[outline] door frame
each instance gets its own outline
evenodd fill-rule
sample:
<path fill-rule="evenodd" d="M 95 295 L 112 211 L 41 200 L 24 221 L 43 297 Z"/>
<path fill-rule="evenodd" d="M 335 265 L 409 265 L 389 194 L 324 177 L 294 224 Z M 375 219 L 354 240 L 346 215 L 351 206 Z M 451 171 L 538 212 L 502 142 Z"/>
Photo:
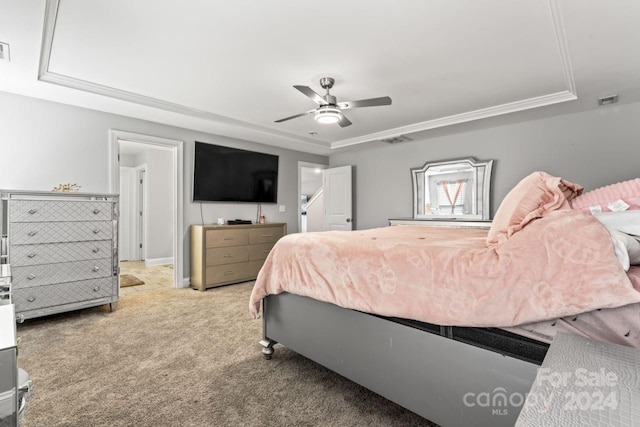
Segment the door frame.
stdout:
<path fill-rule="evenodd" d="M 301 161 L 298 161 L 298 177 L 297 182 L 298 186 L 297 199 L 297 214 L 298 232 L 301 232 L 302 226 L 302 220 L 301 216 L 302 206 L 301 198 L 302 194 L 301 192 L 302 184 L 302 168 L 318 168 L 325 169 L 330 168 L 328 164 L 313 163 Z"/>
<path fill-rule="evenodd" d="M 173 222 L 174 287 L 180 288 L 189 286 L 188 280 L 183 279 L 183 202 L 183 173 L 184 141 L 165 138 L 111 129 L 109 133 L 109 160 L 110 164 L 109 171 L 110 192 L 119 194 L 119 170 L 120 166 L 119 155 L 119 141 L 128 141 L 171 149 L 173 160 L 173 196 L 172 200 Z"/>

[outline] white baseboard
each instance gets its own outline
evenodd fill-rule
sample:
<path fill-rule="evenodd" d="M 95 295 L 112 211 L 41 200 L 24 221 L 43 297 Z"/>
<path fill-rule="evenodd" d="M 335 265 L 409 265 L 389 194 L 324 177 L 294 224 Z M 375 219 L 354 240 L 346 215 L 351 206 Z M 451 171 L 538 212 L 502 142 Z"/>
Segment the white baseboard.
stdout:
<path fill-rule="evenodd" d="M 182 281 L 180 288 L 188 288 L 190 285 L 190 279 L 188 276 L 187 278 L 183 278 Z"/>
<path fill-rule="evenodd" d="M 173 257 L 165 257 L 167 258 L 146 259 L 145 262 L 145 266 L 149 267 L 163 265 L 171 264 L 175 263 Z"/>

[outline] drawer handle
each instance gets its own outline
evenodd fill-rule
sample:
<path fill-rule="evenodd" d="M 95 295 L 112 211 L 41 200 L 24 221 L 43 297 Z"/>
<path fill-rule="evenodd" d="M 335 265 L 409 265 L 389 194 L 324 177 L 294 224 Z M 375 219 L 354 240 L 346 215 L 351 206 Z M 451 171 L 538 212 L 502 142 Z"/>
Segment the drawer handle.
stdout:
<path fill-rule="evenodd" d="M 93 249 L 92 250 L 93 253 L 98 253 L 100 250 L 100 248 L 95 248 Z"/>
<path fill-rule="evenodd" d="M 29 258 L 33 258 L 36 257 L 37 254 L 35 253 L 30 253 L 26 256 Z"/>
<path fill-rule="evenodd" d="M 222 240 L 234 240 L 234 238 L 230 237 L 226 237 Z"/>
<path fill-rule="evenodd" d="M 100 268 L 96 266 L 95 265 L 92 269 L 93 272 L 96 272 L 100 270 Z"/>
<path fill-rule="evenodd" d="M 35 209 L 30 209 L 27 211 L 29 214 L 33 214 L 32 215 L 36 213 L 38 211 Z"/>
<path fill-rule="evenodd" d="M 98 292 L 100 290 L 100 286 L 97 286 L 93 288 L 94 293 L 95 292 Z"/>
<path fill-rule="evenodd" d="M 97 208 L 93 210 L 93 214 L 97 214 L 96 215 L 100 213 L 100 209 L 97 209 Z"/>
<path fill-rule="evenodd" d="M 233 273 L 233 271 L 227 271 L 223 274 L 226 275 L 234 274 Z"/>
<path fill-rule="evenodd" d="M 224 254 L 223 257 L 225 258 L 229 258 L 233 256 L 232 254 Z"/>
<path fill-rule="evenodd" d="M 271 237 L 274 235 L 270 234 L 262 234 L 262 237 Z"/>
<path fill-rule="evenodd" d="M 36 274 L 35 276 L 33 273 L 27 276 L 28 281 L 29 280 L 32 280 L 36 278 Z"/>
<path fill-rule="evenodd" d="M 101 231 L 98 229 L 94 229 L 92 230 L 94 234 L 97 234 Z"/>
<path fill-rule="evenodd" d="M 27 299 L 28 302 L 34 302 L 36 299 L 36 297 L 34 296 L 29 296 Z"/>
<path fill-rule="evenodd" d="M 30 231 L 28 234 L 27 232 L 28 236 L 34 237 L 32 236 L 35 236 L 37 233 L 37 231 Z"/>
<path fill-rule="evenodd" d="M 264 250 L 263 253 L 270 253 L 270 249 L 266 250 Z"/>

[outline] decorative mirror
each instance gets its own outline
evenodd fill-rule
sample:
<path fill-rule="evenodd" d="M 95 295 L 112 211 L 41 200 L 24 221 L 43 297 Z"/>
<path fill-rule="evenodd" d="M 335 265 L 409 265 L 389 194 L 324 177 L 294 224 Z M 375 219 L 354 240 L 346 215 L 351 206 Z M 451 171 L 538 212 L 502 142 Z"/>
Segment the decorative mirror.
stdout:
<path fill-rule="evenodd" d="M 411 169 L 413 189 L 413 217 L 420 219 L 447 219 L 456 218 L 468 220 L 490 220 L 490 193 L 491 173 L 493 160 L 485 161 L 478 161 L 471 157 L 465 159 L 434 162 L 427 162 L 424 166 Z"/>

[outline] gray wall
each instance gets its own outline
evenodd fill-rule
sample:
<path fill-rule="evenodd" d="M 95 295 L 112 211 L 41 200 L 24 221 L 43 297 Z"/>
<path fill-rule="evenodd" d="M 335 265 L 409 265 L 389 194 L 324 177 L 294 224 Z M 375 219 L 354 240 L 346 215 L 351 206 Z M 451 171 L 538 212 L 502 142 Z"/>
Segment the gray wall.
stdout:
<path fill-rule="evenodd" d="M 172 201 L 173 175 L 166 172 L 172 170 L 173 158 L 172 152 L 161 149 L 151 149 L 147 150 L 146 184 L 146 226 L 145 235 L 146 251 L 146 260 L 153 260 L 173 257 L 173 235 L 172 226 L 173 222 Z"/>
<path fill-rule="evenodd" d="M 296 232 L 298 228 L 297 208 L 298 204 L 298 161 L 317 163 L 328 163 L 327 157 L 274 147 L 248 141 L 239 140 L 92 110 L 40 100 L 0 91 L 0 188 L 31 190 L 49 190 L 61 183 L 78 183 L 83 192 L 109 192 L 109 129 L 118 130 L 184 141 L 184 227 L 182 231 L 184 252 L 184 276 L 189 277 L 189 225 L 201 222 L 200 204 L 191 202 L 194 140 L 279 155 L 278 204 L 286 205 L 286 213 L 279 213 L 277 205 L 263 205 L 262 210 L 269 222 L 287 222 L 288 232 Z M 202 215 L 205 223 L 213 223 L 218 217 L 256 219 L 256 204 L 236 204 L 202 203 Z"/>
<path fill-rule="evenodd" d="M 391 145 L 373 143 L 370 147 L 333 153 L 330 157 L 330 167 L 354 164 L 354 216 L 357 230 L 388 225 L 387 218 L 412 217 L 412 196 L 410 168 L 422 165 L 426 162 L 472 156 L 481 160 L 494 159 L 492 186 L 492 216 L 508 191 L 524 177 L 534 171 L 544 171 L 582 185 L 588 190 L 640 176 L 640 102 L 608 107 L 590 111 L 430 138 Z"/>

